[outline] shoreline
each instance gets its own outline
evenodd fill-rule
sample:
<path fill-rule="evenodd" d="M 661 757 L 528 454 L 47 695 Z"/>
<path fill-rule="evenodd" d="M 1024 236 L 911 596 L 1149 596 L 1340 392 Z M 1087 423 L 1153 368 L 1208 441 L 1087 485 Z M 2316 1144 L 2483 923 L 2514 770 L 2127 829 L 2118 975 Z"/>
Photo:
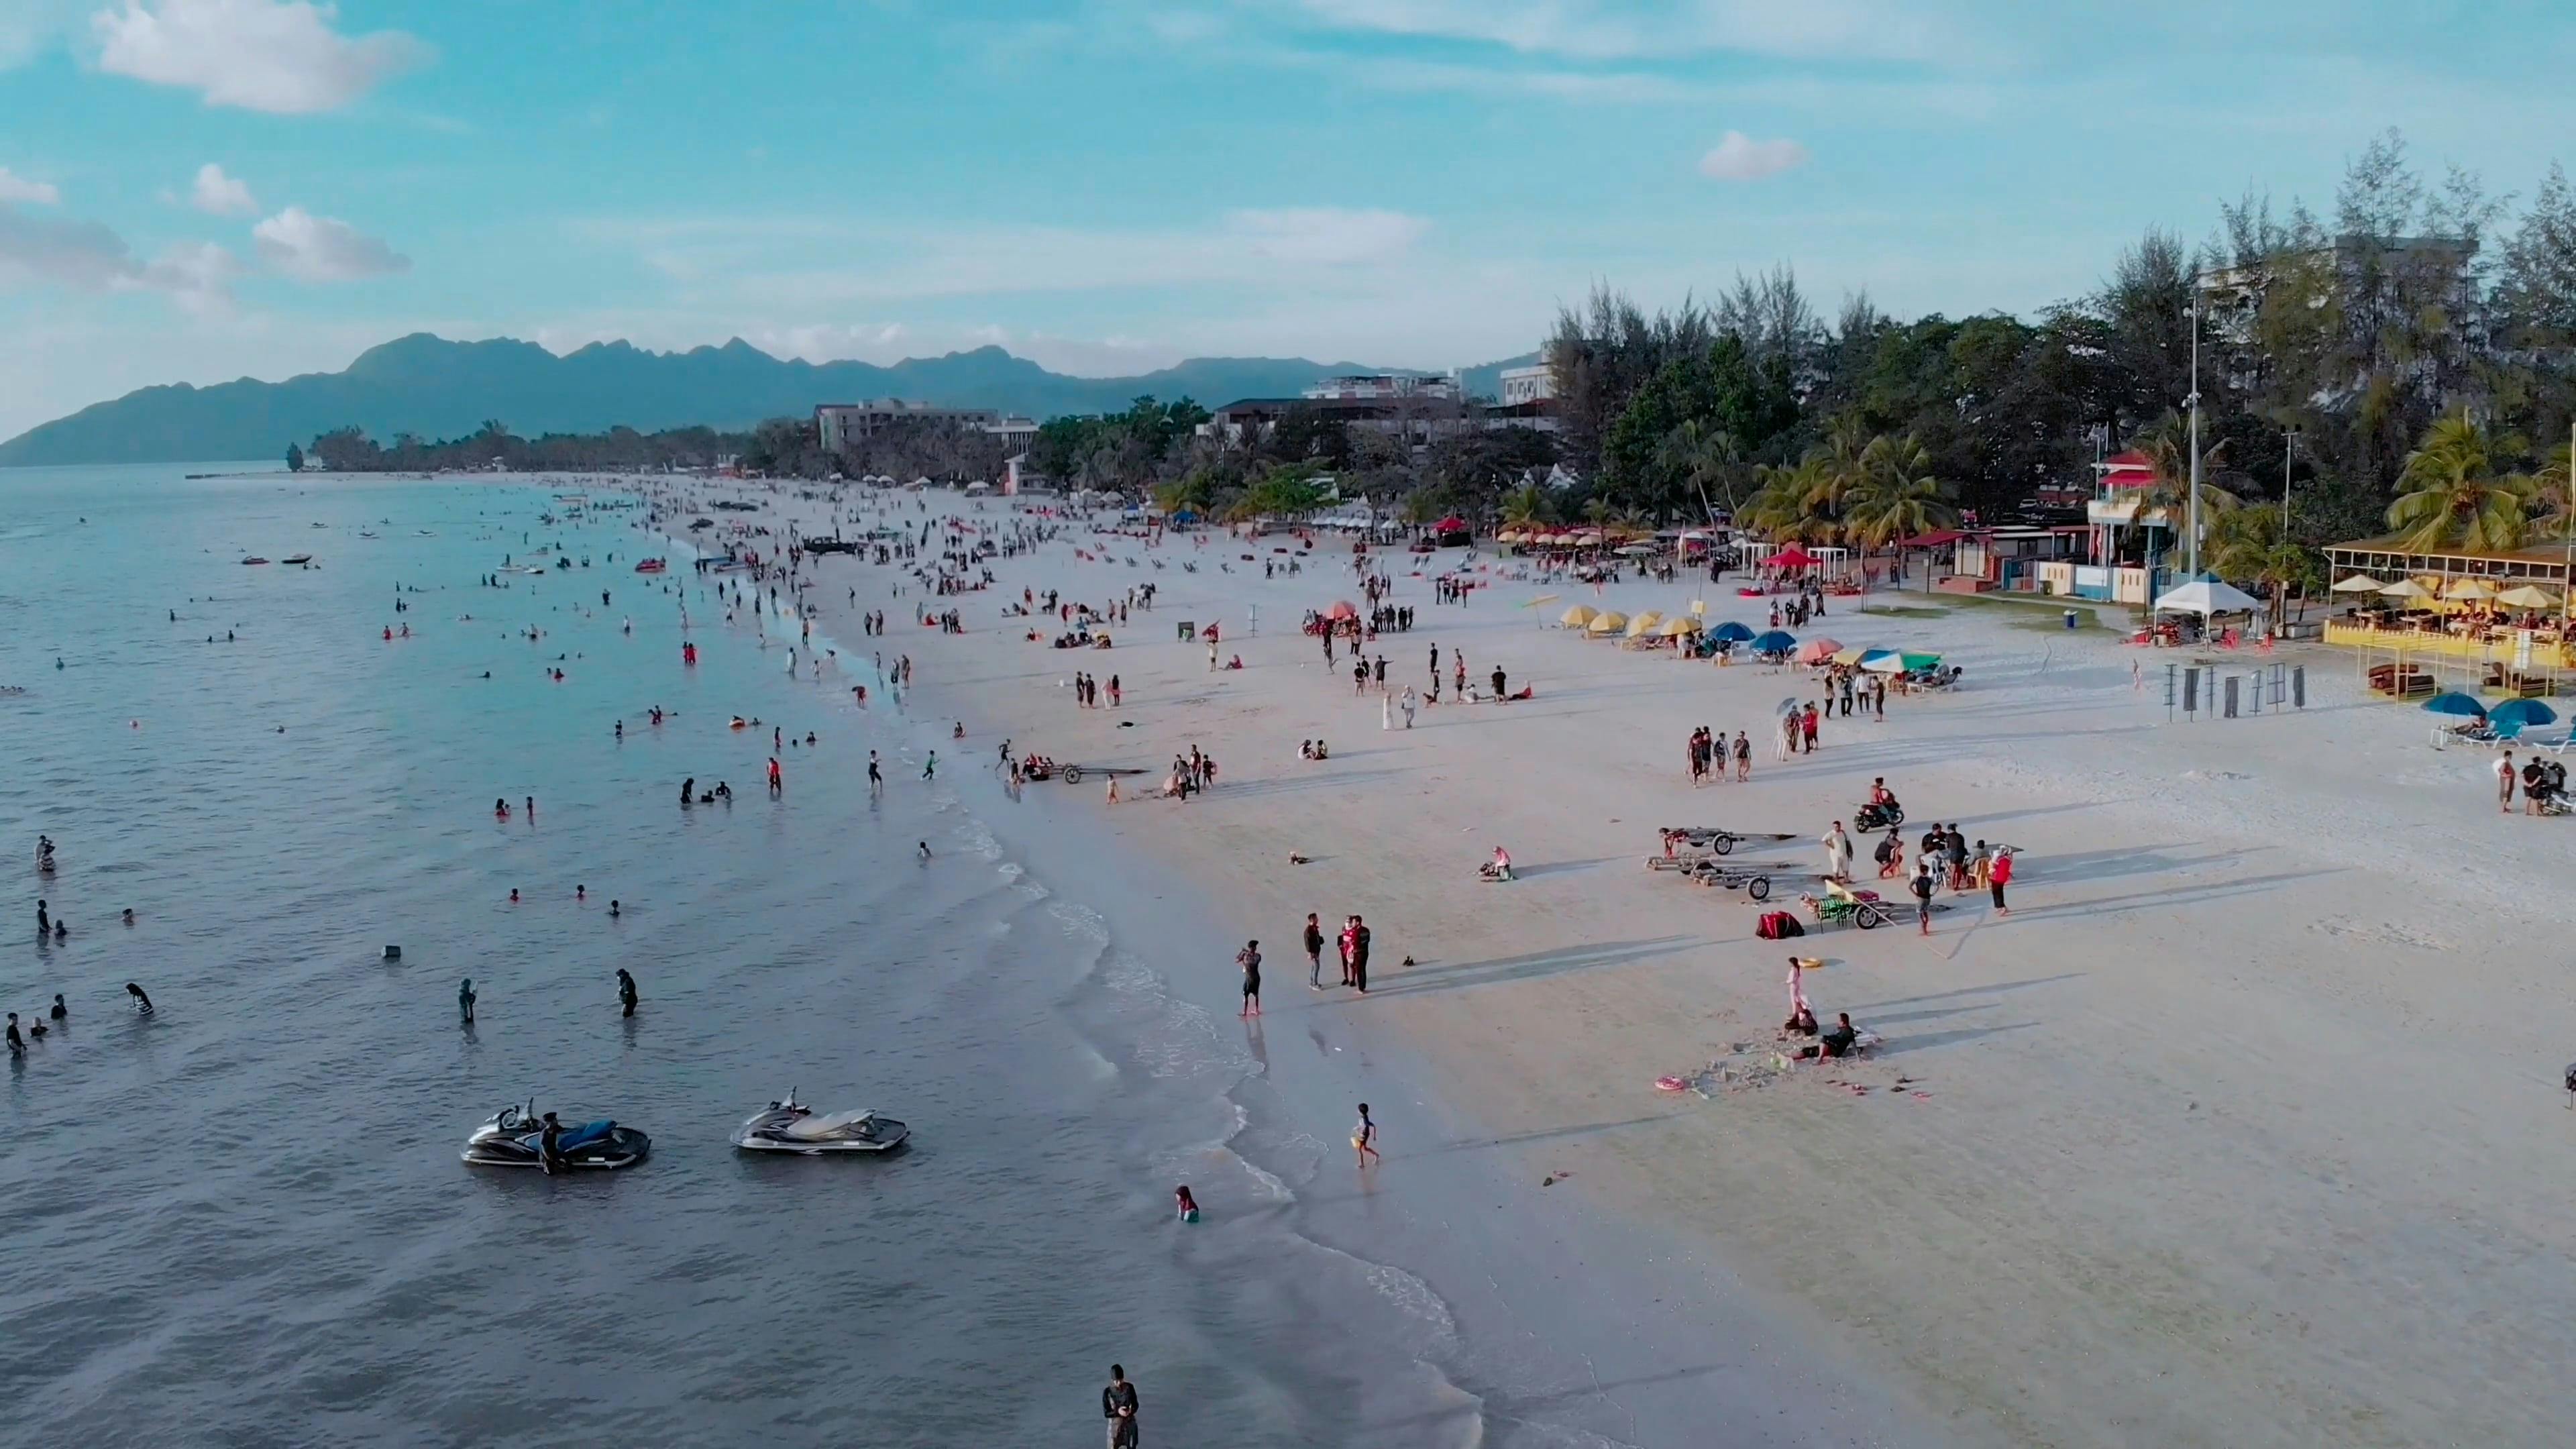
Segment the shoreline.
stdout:
<path fill-rule="evenodd" d="M 1477 1130 L 1506 1139 L 1519 1194 L 1564 1167 L 1577 1196 L 1701 1245 L 1858 1362 L 1879 1362 L 1969 1437 L 2032 1443 L 2424 1443 L 2466 1434 L 2537 1443 L 2570 1395 L 2523 1365 L 2566 1327 L 2494 1323 L 2478 1305 L 2567 1286 L 2557 1204 L 2576 1176 L 2522 1149 L 2559 1111 L 2555 1070 L 2576 1020 L 2555 979 L 2552 822 L 2488 818 L 2481 750 L 2426 751 L 2417 722 L 2359 704 L 2342 657 L 2308 648 L 2309 710 L 2168 725 L 2155 688 L 2132 690 L 2124 647 L 1959 610 L 1928 618 L 1830 614 L 1816 624 L 1857 644 L 1945 648 L 1971 672 L 1958 697 L 1891 702 L 1887 723 L 1828 727 L 1825 752 L 1693 794 L 1680 779 L 1680 736 L 1694 723 L 1755 727 L 1800 677 L 1643 658 L 1537 627 L 1514 588 L 1447 609 L 1400 576 L 1418 628 L 1383 640 L 1399 683 L 1435 638 L 1540 685 L 1531 705 L 1446 707 L 1390 737 L 1281 624 L 1350 590 L 1328 564 L 1293 583 L 1163 570 L 1164 606 L 1122 632 L 1119 649 L 1067 659 L 996 624 L 999 591 L 934 601 L 966 612 L 970 634 L 904 639 L 912 596 L 888 603 L 890 651 L 918 654 L 926 688 L 987 746 L 1003 733 L 1061 758 L 1160 757 L 1198 742 L 1225 766 L 1217 790 L 1186 804 L 1123 804 L 1103 825 L 1201 898 L 1279 938 L 1308 910 L 1360 909 L 1379 925 L 1380 959 L 1421 958 L 1367 1001 L 1326 1009 L 1420 1051 L 1440 1099 L 1473 1104 Z M 1800 832 L 1846 812 L 1873 775 L 1888 775 L 1922 827 L 1938 815 L 2025 850 L 2009 922 L 1961 896 L 1929 944 L 1902 930 L 1754 943 L 1747 906 L 1636 870 L 1657 825 L 1693 818 Z M 1809 1079 L 1677 1105 L 1647 1085 L 1747 1041 L 1759 1053 L 1782 1007 L 1776 960 L 1791 950 L 1831 957 L 1808 994 L 1891 1037 L 1888 1055 L 1843 1074 L 1873 1092 L 1856 1099 Z M 1198 648 L 1155 637 L 1176 617 L 1240 619 L 1254 596 L 1271 631 L 1227 642 L 1250 668 L 1210 678 Z M 995 571 L 1098 601 L 1136 576 L 1119 565 L 1070 563 L 1060 545 Z M 1077 666 L 1126 676 L 1132 732 L 1053 687 Z M 1494 842 L 1511 844 L 1525 878 L 1505 888 L 1472 885 L 1472 864 Z M 1609 603 L 1668 607 L 1687 589 L 1628 584 Z M 1332 762 L 1298 761 L 1295 739 L 1335 737 Z M 2423 868 L 2442 858 L 2479 860 L 2478 872 Z"/>

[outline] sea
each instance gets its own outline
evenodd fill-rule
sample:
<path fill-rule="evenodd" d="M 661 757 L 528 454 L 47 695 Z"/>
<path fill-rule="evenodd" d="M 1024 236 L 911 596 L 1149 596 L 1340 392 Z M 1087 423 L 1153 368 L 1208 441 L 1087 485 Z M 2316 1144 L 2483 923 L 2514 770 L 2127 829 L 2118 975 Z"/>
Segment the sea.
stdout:
<path fill-rule="evenodd" d="M 1266 1043 L 1171 985 L 1171 962 L 1005 848 L 962 789 L 991 767 L 893 698 L 865 640 L 799 639 L 789 620 L 723 608 L 613 482 L 326 479 L 207 466 L 0 470 L 0 868 L 15 884 L 0 952 L 0 1005 L 32 1026 L 59 992 L 69 1013 L 0 1080 L 0 1443 L 35 1445 L 1027 1445 L 1092 1442 L 1112 1361 L 1139 1382 L 1148 1444 L 1290 1445 L 1616 1442 L 1527 1420 L 1496 1440 L 1449 1308 L 1416 1277 L 1299 1231 L 1299 1202 L 1348 1151 L 1261 1117 Z M 531 1103 L 575 1121 L 607 1116 L 652 1134 L 651 1158 L 628 1172 L 548 1176 L 461 1164 L 462 1139 L 495 1109 Z M 741 1119 L 789 1091 L 820 1110 L 870 1106 L 911 1125 L 911 1145 L 885 1160 L 748 1155 L 726 1140 Z M 731 785 L 730 804 L 680 806 L 683 778 Z M 1201 1227 L 1174 1222 L 1170 1190 L 1187 1181 L 1209 1214 Z M 828 651 L 823 679 L 789 677 L 788 648 Z M 639 982 L 641 1009 L 621 1017 L 613 974 Z M 38 835 L 57 843 L 56 873 L 35 870 Z M 886 759 L 887 788 L 867 788 L 867 752 Z M 39 899 L 69 935 L 37 937 Z"/>

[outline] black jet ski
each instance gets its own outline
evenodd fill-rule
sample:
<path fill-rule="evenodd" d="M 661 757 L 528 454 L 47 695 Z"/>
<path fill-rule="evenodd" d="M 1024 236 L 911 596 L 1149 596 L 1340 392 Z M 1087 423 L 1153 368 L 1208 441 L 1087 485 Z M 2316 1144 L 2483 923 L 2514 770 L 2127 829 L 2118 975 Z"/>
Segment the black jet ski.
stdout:
<path fill-rule="evenodd" d="M 613 1170 L 635 1165 L 650 1153 L 649 1135 L 606 1118 L 579 1124 L 561 1124 L 557 1147 L 560 1166 L 566 1169 Z M 461 1161 L 475 1165 L 539 1168 L 542 1121 L 531 1104 L 525 1111 L 513 1104 L 496 1113 L 470 1136 L 461 1153 Z"/>

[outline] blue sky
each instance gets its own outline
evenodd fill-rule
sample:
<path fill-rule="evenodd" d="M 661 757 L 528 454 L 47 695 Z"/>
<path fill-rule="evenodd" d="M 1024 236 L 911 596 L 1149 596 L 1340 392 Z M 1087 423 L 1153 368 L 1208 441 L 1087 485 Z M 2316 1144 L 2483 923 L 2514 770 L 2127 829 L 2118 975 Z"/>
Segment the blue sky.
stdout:
<path fill-rule="evenodd" d="M 2159 5 L 1915 0 L 555 0 L 342 0 L 0 0 L 0 435 L 138 385 L 337 368 L 370 344 L 410 331 L 681 347 L 741 336 L 774 352 L 884 360 L 994 342 L 1068 372 L 1132 373 L 1196 354 L 1294 354 L 1404 366 L 1464 365 L 1525 350 L 1597 278 L 1661 303 L 1785 260 L 1826 308 L 1857 287 L 1897 313 L 2030 310 L 2085 290 L 2148 224 L 2206 235 L 2220 199 L 2251 189 L 2328 205 L 2343 162 L 2392 124 L 2430 171 L 2455 162 L 2527 197 L 2576 114 L 2576 18 L 2542 0 L 2167 0 Z"/>

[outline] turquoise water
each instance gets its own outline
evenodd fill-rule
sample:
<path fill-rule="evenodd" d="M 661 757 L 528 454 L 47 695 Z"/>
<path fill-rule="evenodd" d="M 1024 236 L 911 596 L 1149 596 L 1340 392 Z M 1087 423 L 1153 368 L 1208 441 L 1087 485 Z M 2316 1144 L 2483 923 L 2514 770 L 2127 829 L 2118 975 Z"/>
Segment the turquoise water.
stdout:
<path fill-rule="evenodd" d="M 1015 866 L 952 792 L 895 763 L 882 799 L 863 784 L 868 749 L 900 761 L 913 739 L 881 689 L 869 714 L 851 705 L 847 669 L 802 682 L 687 576 L 637 577 L 632 560 L 665 548 L 614 510 L 548 526 L 549 486 L 181 476 L 179 468 L 0 471 L 0 687 L 9 768 L 0 779 L 0 860 L 17 881 L 0 960 L 0 1004 L 32 1023 L 61 991 L 69 1024 L 10 1063 L 0 1090 L 0 1235 L 12 1248 L 0 1312 L 0 1443 L 1055 1443 L 1097 1433 L 1097 1387 L 1112 1358 L 1140 1371 L 1156 1443 L 1452 1443 L 1475 1430 L 1434 1374 L 1387 1371 L 1438 1356 L 1437 1317 L 1392 1306 L 1389 1274 L 1265 1226 L 1183 1239 L 1161 1222 L 1175 1173 L 1237 1219 L 1285 1204 L 1303 1144 L 1284 1139 L 1268 1173 L 1231 1153 L 1245 1119 L 1225 1094 L 1261 1065 L 1114 939 L 1098 915 Z M 632 1172 L 558 1178 L 463 1167 L 456 1148 L 485 1114 L 532 1097 L 572 1118 L 609 1115 L 653 1134 L 653 1158 Z M 891 1161 L 749 1159 L 725 1142 L 740 1119 L 792 1086 L 818 1108 L 872 1105 L 914 1125 L 915 1146 Z M 760 788 L 770 731 L 726 728 L 736 712 L 818 742 L 783 750 L 784 798 Z M 682 777 L 733 784 L 731 806 L 677 808 Z M 483 588 L 505 557 L 577 566 Z M 639 980 L 643 1009 L 621 1020 L 612 979 L 622 965 Z M 71 929 L 59 945 L 35 940 L 37 897 Z M 680 666 L 682 588 L 702 659 Z M 39 831 L 59 844 L 58 875 L 32 869 Z M 458 1022 L 457 984 L 473 977 L 476 1024 Z M 126 980 L 152 993 L 155 1016 L 127 1010 Z M 313 569 L 239 563 L 311 551 Z"/>

